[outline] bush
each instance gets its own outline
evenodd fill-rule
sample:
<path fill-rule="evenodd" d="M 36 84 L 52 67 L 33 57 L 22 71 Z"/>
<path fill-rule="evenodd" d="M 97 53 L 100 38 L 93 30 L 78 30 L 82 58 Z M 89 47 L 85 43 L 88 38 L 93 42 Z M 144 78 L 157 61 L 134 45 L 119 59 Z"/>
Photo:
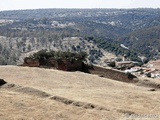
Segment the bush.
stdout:
<path fill-rule="evenodd" d="M 128 72 L 126 73 L 128 77 L 128 79 L 129 79 L 133 80 L 131 79 L 135 78 L 137 77 L 132 74 Z"/>
<path fill-rule="evenodd" d="M 147 77 L 151 78 L 151 73 L 149 73 L 148 72 Z"/>
<path fill-rule="evenodd" d="M 57 60 L 57 61 L 62 59 L 66 59 L 72 61 L 76 60 L 85 61 L 87 56 L 87 53 L 85 52 L 78 52 L 80 53 L 72 52 L 67 51 L 69 52 L 56 51 L 58 52 L 53 51 L 47 52 L 47 50 L 42 50 L 38 51 L 37 53 L 35 53 L 31 56 L 29 57 L 33 59 L 37 59 L 41 62 L 45 62 L 44 61 L 51 58 Z"/>
<path fill-rule="evenodd" d="M 113 61 L 107 64 L 109 65 L 107 66 L 111 67 L 115 67 L 115 61 Z"/>

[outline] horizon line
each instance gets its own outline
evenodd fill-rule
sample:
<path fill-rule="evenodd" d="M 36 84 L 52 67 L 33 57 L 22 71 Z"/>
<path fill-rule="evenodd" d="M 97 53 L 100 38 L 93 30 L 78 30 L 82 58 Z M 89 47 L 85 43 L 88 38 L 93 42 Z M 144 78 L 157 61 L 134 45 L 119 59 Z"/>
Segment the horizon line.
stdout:
<path fill-rule="evenodd" d="M 160 9 L 160 8 L 146 7 L 136 7 L 138 8 L 134 7 L 132 8 L 28 8 L 24 9 L 26 8 L 22 9 L 10 9 L 6 10 L 8 9 L 4 10 L 0 10 L 0 12 L 11 11 L 15 11 L 28 10 L 37 10 L 50 9 L 125 9 L 123 10 L 128 9 Z"/>

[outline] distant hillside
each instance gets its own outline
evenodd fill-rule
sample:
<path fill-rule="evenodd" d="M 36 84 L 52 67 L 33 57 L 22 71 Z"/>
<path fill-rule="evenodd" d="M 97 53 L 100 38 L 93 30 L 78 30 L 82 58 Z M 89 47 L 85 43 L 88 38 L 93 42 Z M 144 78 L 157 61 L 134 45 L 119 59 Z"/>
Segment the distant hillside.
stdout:
<path fill-rule="evenodd" d="M 160 58 L 160 30 L 160 26 L 153 26 L 155 27 L 151 27 L 146 29 L 140 30 L 133 32 L 130 33 L 119 38 L 118 41 L 119 42 L 127 46 L 131 49 L 135 50 L 135 51 L 139 52 L 140 55 L 144 55 L 149 58 Z"/>
<path fill-rule="evenodd" d="M 132 60 L 139 61 L 138 56 L 144 56 L 150 59 L 159 57 L 159 51 L 160 47 L 159 39 L 160 13 L 160 9 L 38 9 L 36 10 L 26 10 L 4 11 L 0 12 L 0 64 L 16 64 L 24 57 L 29 54 L 42 49 L 48 49 L 67 51 L 67 50 L 74 51 L 85 51 L 89 54 L 88 59 L 91 63 L 104 65 L 104 62 L 106 59 L 115 58 L 119 56 L 127 55 L 128 59 Z"/>
<path fill-rule="evenodd" d="M 112 58 L 116 58 L 117 57 L 113 54 L 106 51 L 101 48 L 99 48 L 95 43 L 94 45 L 93 41 L 89 41 L 83 38 L 79 37 L 71 37 L 57 38 L 52 40 L 52 39 L 45 38 L 45 36 L 37 37 L 34 38 L 32 37 L 23 38 L 25 37 L 19 37 L 9 38 L 0 36 L 0 64 L 20 64 L 22 63 L 24 58 L 29 56 L 38 51 L 44 49 L 58 51 L 65 51 L 78 52 L 83 51 L 87 53 L 88 55 L 87 60 L 88 58 L 89 62 L 96 64 L 103 65 L 105 60 L 108 59 Z"/>

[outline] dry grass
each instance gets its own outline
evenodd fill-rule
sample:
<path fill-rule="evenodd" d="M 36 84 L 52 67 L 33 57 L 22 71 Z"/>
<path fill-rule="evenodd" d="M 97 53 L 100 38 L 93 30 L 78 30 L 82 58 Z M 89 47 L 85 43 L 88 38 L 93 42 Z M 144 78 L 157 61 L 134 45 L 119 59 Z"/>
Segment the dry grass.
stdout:
<path fill-rule="evenodd" d="M 135 85 L 111 80 L 93 75 L 80 72 L 67 72 L 50 69 L 33 68 L 12 66 L 0 66 L 0 77 L 9 83 L 14 83 L 14 84 L 35 89 L 46 92 L 52 96 L 57 96 L 82 103 L 90 103 L 107 109 L 108 110 L 88 109 L 84 109 L 84 107 L 78 107 L 72 104 L 68 105 L 62 103 L 55 100 L 50 99 L 49 97 L 45 98 L 34 95 L 25 94 L 24 92 L 15 91 L 10 89 L 0 89 L 0 94 L 1 98 L 0 105 L 0 119 L 8 119 L 12 118 L 19 119 L 37 119 L 35 120 L 43 119 L 72 120 L 70 119 L 86 120 L 106 120 L 125 119 L 124 117 L 125 113 L 151 114 L 160 114 L 160 107 L 159 103 L 160 97 L 160 91 L 148 91 L 150 88 Z"/>

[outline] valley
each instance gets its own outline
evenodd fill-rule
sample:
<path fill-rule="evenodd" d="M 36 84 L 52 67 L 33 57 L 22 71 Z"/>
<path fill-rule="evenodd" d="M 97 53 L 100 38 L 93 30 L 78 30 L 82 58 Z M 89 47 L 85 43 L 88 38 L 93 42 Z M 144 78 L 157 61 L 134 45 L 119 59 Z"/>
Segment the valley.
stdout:
<path fill-rule="evenodd" d="M 12 65 L 19 64 L 25 56 L 31 53 L 38 51 L 42 49 L 53 50 L 68 51 L 75 52 L 84 51 L 88 53 L 88 59 L 90 63 L 104 66 L 107 64 L 103 61 L 113 58 L 116 59 L 117 57 L 120 58 L 125 54 L 128 58 L 130 60 L 141 62 L 140 57 L 145 57 L 149 60 L 154 59 L 159 59 L 159 53 L 160 49 L 159 40 L 159 31 L 160 21 L 158 17 L 160 13 L 159 9 L 149 9 L 144 9 L 48 9 L 26 10 L 4 11 L 0 12 L 0 52 L 0 64 L 10 64 Z M 127 49 L 121 46 L 122 44 L 129 49 Z"/>

